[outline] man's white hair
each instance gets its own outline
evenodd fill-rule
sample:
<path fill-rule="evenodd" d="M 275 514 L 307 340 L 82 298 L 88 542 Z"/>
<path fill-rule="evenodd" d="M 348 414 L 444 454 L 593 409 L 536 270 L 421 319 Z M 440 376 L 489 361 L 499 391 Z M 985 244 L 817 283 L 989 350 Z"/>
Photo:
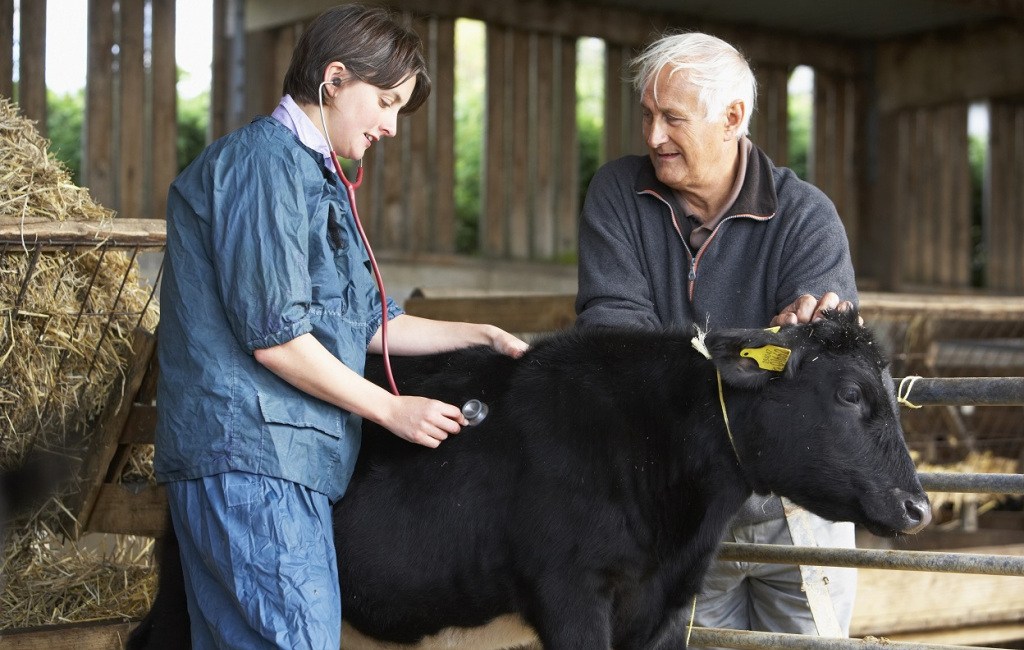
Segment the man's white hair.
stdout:
<path fill-rule="evenodd" d="M 698 32 L 668 34 L 655 41 L 629 63 L 634 71 L 632 82 L 637 92 L 641 93 L 654 82 L 662 68 L 670 66 L 671 76 L 681 73 L 685 81 L 699 88 L 698 100 L 705 112 L 705 120 L 712 121 L 719 118 L 730 104 L 738 100 L 743 102 L 746 109 L 737 137 L 748 135 L 750 118 L 754 110 L 756 95 L 756 80 L 747 60 L 736 48 L 719 38 Z M 657 102 L 657 91 L 654 87 L 655 98 Z"/>

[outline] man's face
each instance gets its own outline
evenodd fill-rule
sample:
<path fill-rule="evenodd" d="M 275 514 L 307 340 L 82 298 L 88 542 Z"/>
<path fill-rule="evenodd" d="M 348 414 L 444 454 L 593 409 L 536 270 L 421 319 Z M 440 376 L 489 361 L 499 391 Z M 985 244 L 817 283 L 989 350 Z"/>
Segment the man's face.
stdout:
<path fill-rule="evenodd" d="M 686 81 L 685 72 L 672 73 L 671 67 L 665 65 L 645 89 L 641 101 L 643 132 L 658 179 L 675 190 L 699 195 L 711 185 L 731 177 L 733 156 L 736 150 L 734 129 L 730 129 L 729 111 L 709 122 L 698 98 L 698 88 Z"/>

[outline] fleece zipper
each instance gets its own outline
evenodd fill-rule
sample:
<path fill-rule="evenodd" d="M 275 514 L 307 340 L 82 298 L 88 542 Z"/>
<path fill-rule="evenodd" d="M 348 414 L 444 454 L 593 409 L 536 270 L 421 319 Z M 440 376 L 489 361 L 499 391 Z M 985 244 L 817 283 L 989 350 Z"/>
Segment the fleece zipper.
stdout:
<path fill-rule="evenodd" d="M 773 217 L 774 213 L 767 215 L 758 215 L 747 213 L 740 213 L 723 218 L 716 226 L 695 254 L 691 250 L 690 246 L 683 235 L 676 215 L 670 202 L 653 190 L 641 190 L 637 194 L 647 194 L 656 198 L 667 206 L 673 226 L 690 260 L 687 288 L 688 298 L 692 304 L 698 266 L 701 259 L 708 246 L 716 236 L 720 228 L 725 222 L 739 218 L 749 218 L 758 221 L 767 221 Z"/>

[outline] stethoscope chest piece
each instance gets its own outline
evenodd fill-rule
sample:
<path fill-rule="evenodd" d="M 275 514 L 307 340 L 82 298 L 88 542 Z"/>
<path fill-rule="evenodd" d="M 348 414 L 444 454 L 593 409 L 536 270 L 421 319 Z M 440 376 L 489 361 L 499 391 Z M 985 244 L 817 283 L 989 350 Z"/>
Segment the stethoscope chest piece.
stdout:
<path fill-rule="evenodd" d="M 473 426 L 478 424 L 484 420 L 488 413 L 488 406 L 479 400 L 475 399 L 471 399 L 464 404 L 461 410 L 463 415 L 468 422 L 467 426 Z"/>

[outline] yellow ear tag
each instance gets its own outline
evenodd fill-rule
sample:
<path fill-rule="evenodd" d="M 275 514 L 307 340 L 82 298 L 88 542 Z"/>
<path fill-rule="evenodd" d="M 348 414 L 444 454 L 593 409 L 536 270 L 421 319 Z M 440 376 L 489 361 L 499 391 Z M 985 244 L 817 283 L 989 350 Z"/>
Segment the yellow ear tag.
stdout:
<path fill-rule="evenodd" d="M 765 331 L 773 333 L 779 333 L 781 326 L 776 326 L 768 328 L 765 328 L 764 332 Z"/>
<path fill-rule="evenodd" d="M 790 349 L 780 347 L 772 345 L 767 345 L 759 348 L 745 348 L 740 351 L 741 356 L 751 358 L 755 360 L 761 369 L 780 372 L 784 369 L 791 353 Z"/>

